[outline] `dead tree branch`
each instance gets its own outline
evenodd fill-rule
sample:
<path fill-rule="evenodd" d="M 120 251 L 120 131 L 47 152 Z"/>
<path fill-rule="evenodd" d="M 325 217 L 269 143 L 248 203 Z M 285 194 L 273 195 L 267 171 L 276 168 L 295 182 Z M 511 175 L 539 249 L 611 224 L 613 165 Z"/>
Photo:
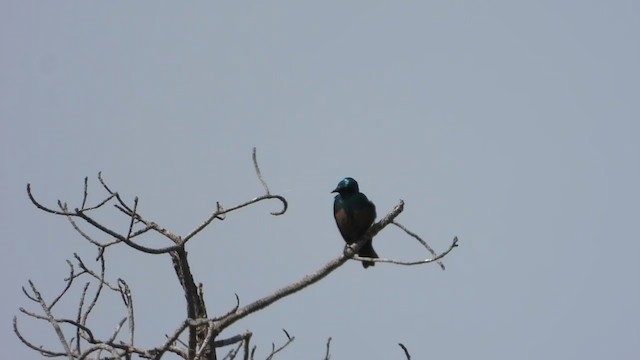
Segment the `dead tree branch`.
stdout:
<path fill-rule="evenodd" d="M 60 293 L 48 305 L 33 283 L 29 279 L 30 291 L 22 288 L 26 297 L 39 305 L 42 310 L 41 314 L 20 308 L 21 312 L 31 318 L 48 322 L 53 327 L 64 351 L 57 351 L 36 346 L 22 335 L 18 328 L 17 317 L 13 321 L 14 334 L 28 347 L 47 357 L 66 357 L 70 359 L 104 358 L 115 359 L 130 359 L 132 355 L 148 359 L 160 359 L 169 352 L 187 360 L 216 359 L 216 349 L 234 345 L 222 359 L 235 359 L 242 349 L 244 360 L 254 359 L 256 348 L 249 345 L 253 334 L 249 331 L 222 339 L 218 338 L 229 326 L 258 311 L 321 280 L 350 259 L 392 263 L 400 265 L 413 265 L 437 262 L 444 271 L 444 266 L 440 260 L 451 252 L 458 242 L 457 236 L 446 251 L 438 254 L 420 237 L 395 221 L 405 208 L 402 200 L 380 220 L 372 225 L 364 236 L 357 242 L 344 248 L 344 252 L 314 272 L 242 307 L 237 293 L 235 306 L 222 315 L 209 318 L 205 304 L 203 284 L 195 282 L 188 259 L 187 243 L 216 220 L 224 221 L 230 213 L 266 200 L 276 199 L 283 205 L 280 210 L 271 212 L 275 217 L 287 212 L 288 202 L 283 196 L 272 194 L 262 174 L 254 147 L 252 154 L 252 159 L 256 175 L 264 190 L 264 194 L 227 208 L 216 202 L 215 208 L 204 221 L 182 236 L 163 227 L 141 214 L 139 210 L 139 199 L 135 197 L 132 203 L 127 201 L 107 183 L 100 172 L 97 179 L 107 195 L 95 205 L 89 204 L 88 178 L 84 178 L 81 206 L 71 209 L 66 202 L 57 201 L 58 209 L 50 208 L 38 202 L 32 192 L 31 185 L 27 183 L 27 195 L 34 206 L 47 213 L 65 217 L 80 236 L 98 249 L 99 270 L 93 270 L 74 252 L 77 268 L 68 260 L 69 274 Z M 153 255 L 167 254 L 171 257 L 174 269 L 185 297 L 186 317 L 163 343 L 153 348 L 135 347 L 135 323 L 132 291 L 123 278 L 111 282 L 106 279 L 106 252 L 110 247 L 123 244 L 140 252 Z M 371 259 L 357 256 L 359 249 L 389 224 L 393 224 L 418 241 L 431 254 L 431 258 L 415 261 L 402 261 L 384 258 Z M 115 324 L 115 329 L 107 339 L 99 339 L 87 323 L 101 295 L 110 291 L 118 293 L 122 299 L 126 315 Z M 54 316 L 53 309 L 65 296 L 73 285 L 81 277 L 89 280 L 83 285 L 76 313 L 69 318 Z M 109 205 L 113 207 L 128 220 L 128 225 L 120 231 L 97 221 L 93 213 Z M 266 359 L 271 360 L 294 341 L 295 337 L 282 329 L 288 339 L 277 348 L 274 343 Z M 146 246 L 137 241 L 145 235 L 153 235 L 165 241 L 169 239 L 170 245 Z M 88 225 L 107 237 L 107 241 L 98 241 L 82 228 Z M 331 338 L 327 338 L 325 360 L 329 360 Z M 74 335 L 71 340 L 67 340 L 64 329 L 72 331 Z M 400 344 L 409 360 L 408 350 Z"/>
<path fill-rule="evenodd" d="M 332 339 L 330 336 L 327 340 L 326 345 L 326 351 L 325 356 L 323 360 L 330 360 L 330 344 Z"/>
<path fill-rule="evenodd" d="M 410 354 L 408 350 L 404 344 L 400 343 L 397 344 L 402 348 L 402 349 L 404 352 L 407 359 L 408 360 L 412 359 L 411 358 Z"/>

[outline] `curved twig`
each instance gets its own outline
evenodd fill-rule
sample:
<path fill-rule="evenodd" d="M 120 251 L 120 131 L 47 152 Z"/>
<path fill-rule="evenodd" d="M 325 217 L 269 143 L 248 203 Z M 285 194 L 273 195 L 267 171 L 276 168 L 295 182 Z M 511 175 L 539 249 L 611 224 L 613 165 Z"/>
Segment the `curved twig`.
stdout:
<path fill-rule="evenodd" d="M 257 160 L 256 147 L 253 147 L 252 156 L 252 158 L 257 176 L 264 188 L 267 195 L 270 195 L 270 191 L 267 184 L 264 180 L 261 173 Z"/>
<path fill-rule="evenodd" d="M 85 339 L 91 343 L 98 343 L 99 341 L 95 339 L 95 338 L 91 330 L 86 326 L 76 321 L 68 319 L 55 319 L 57 322 L 70 324 L 87 333 L 88 338 Z"/>
<path fill-rule="evenodd" d="M 449 248 L 445 251 L 437 255 L 433 258 L 410 262 L 384 258 L 375 258 L 361 257 L 355 254 L 353 257 L 354 260 L 387 263 L 393 263 L 393 264 L 410 266 L 430 263 L 441 259 L 451 252 L 454 248 L 458 246 L 458 238 L 455 236 Z"/>
<path fill-rule="evenodd" d="M 402 349 L 404 352 L 407 359 L 408 360 L 412 359 L 411 358 L 411 357 L 408 350 L 404 344 L 400 343 L 397 344 L 402 348 Z"/>
<path fill-rule="evenodd" d="M 69 353 L 61 352 L 56 352 L 44 349 L 40 346 L 37 346 L 28 341 L 26 338 L 24 338 L 18 328 L 17 322 L 17 318 L 18 317 L 14 316 L 13 321 L 13 328 L 14 332 L 23 344 L 32 349 L 38 352 L 44 356 L 51 357 L 58 357 L 67 356 Z"/>
<path fill-rule="evenodd" d="M 419 242 L 435 257 L 437 256 L 436 252 L 419 236 L 413 232 L 409 230 L 404 226 L 394 221 L 393 224 L 401 229 L 410 236 L 414 238 Z M 438 261 L 438 263 L 443 271 L 445 268 L 444 264 L 440 261 Z"/>
<path fill-rule="evenodd" d="M 277 216 L 281 215 L 285 213 L 288 207 L 288 203 L 284 197 L 279 195 L 272 195 L 268 194 L 266 195 L 260 196 L 241 204 L 235 206 L 230 208 L 223 209 L 218 203 L 217 210 L 213 213 L 199 226 L 190 233 L 184 237 L 182 244 L 186 243 L 186 242 L 197 234 L 209 225 L 215 218 L 219 218 L 226 214 L 239 209 L 256 203 L 265 200 L 271 199 L 275 199 L 280 200 L 283 206 L 282 210 L 275 212 L 271 212 L 271 214 Z"/>
<path fill-rule="evenodd" d="M 70 215 L 69 213 L 61 212 L 48 208 L 36 201 L 35 197 L 32 195 L 30 182 L 27 185 L 27 193 L 29 198 L 34 205 L 39 209 L 44 211 L 48 213 L 59 215 Z"/>
<path fill-rule="evenodd" d="M 231 315 L 237 311 L 239 307 L 239 297 L 238 295 L 234 293 L 234 294 L 236 298 L 236 305 L 230 310 L 226 313 L 222 315 L 211 319 L 213 321 L 218 321 L 223 319 Z"/>

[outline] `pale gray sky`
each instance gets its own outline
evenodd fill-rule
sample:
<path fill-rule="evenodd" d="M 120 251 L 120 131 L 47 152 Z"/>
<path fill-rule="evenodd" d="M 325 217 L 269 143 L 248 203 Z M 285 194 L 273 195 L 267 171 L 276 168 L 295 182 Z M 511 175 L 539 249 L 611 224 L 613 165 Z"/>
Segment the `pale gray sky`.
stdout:
<path fill-rule="evenodd" d="M 332 189 L 343 176 L 354 176 L 383 216 L 402 198 L 407 204 L 398 221 L 424 237 L 435 249 L 444 250 L 456 234 L 462 245 L 446 259 L 446 272 L 435 266 L 403 267 L 380 264 L 364 272 L 359 263 L 349 262 L 323 281 L 239 323 L 222 336 L 251 329 L 261 359 L 286 328 L 297 339 L 278 359 L 322 358 L 326 339 L 331 335 L 334 359 L 401 359 L 400 341 L 407 345 L 415 359 L 636 359 L 640 354 L 640 276 L 638 230 L 640 194 L 640 69 L 640 9 L 634 1 L 537 1 L 321 2 L 205 2 L 169 5 L 152 2 L 7 2 L 0 4 L 0 106 L 2 159 L 0 232 L 6 248 L 1 253 L 1 317 L 3 336 L 0 358 L 37 359 L 39 355 L 20 344 L 11 331 L 11 320 L 21 306 L 32 308 L 19 289 L 31 278 L 49 299 L 64 285 L 66 262 L 76 251 L 90 261 L 97 253 L 62 219 L 41 213 L 28 202 L 24 186 L 30 181 L 38 198 L 53 207 L 57 198 L 79 206 L 83 176 L 90 176 L 91 200 L 99 201 L 98 170 L 129 200 L 139 195 L 143 214 L 182 235 L 203 221 L 218 201 L 228 206 L 262 194 L 250 161 L 251 147 L 257 146 L 264 176 L 274 192 L 288 197 L 291 209 L 283 218 L 268 215 L 278 203 L 266 203 L 230 215 L 189 243 L 195 279 L 204 283 L 210 316 L 228 311 L 237 292 L 243 305 L 315 270 L 342 251 L 343 243 L 332 219 Z M 168 257 L 141 255 L 122 247 L 108 253 L 109 278 L 125 277 L 132 287 L 137 313 L 137 338 L 140 345 L 159 344 L 185 317 L 184 300 Z M 388 228 L 374 240 L 379 255 L 410 259 L 422 256 L 416 243 L 396 229 Z M 124 315 L 120 300 L 114 297 L 99 304 L 92 324 L 104 338 Z M 21 318 L 24 333 L 33 340 L 59 349 L 52 327 Z M 74 317 L 78 288 L 58 315 Z M 100 218 L 124 229 L 127 221 L 108 211 Z M 156 237 L 148 243 L 168 244 Z"/>

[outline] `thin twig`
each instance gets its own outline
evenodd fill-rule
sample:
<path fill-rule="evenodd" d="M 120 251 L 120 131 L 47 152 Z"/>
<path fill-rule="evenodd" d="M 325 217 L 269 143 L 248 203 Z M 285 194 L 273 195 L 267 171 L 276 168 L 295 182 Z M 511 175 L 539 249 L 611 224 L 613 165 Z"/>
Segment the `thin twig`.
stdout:
<path fill-rule="evenodd" d="M 81 209 L 85 209 L 86 202 L 88 197 L 88 178 L 89 177 L 85 176 L 84 181 L 84 188 L 82 204 Z"/>
<path fill-rule="evenodd" d="M 39 292 L 31 280 L 28 281 L 35 298 L 37 299 L 46 315 L 50 324 L 53 326 L 55 331 L 69 358 L 69 359 L 73 359 L 73 354 L 65 337 L 58 323 L 53 316 L 49 309 L 49 308 Z"/>
<path fill-rule="evenodd" d="M 115 197 L 115 194 L 113 194 L 109 196 L 96 205 L 92 207 L 79 209 L 76 209 L 76 211 L 90 211 L 95 210 L 103 206 L 107 203 L 114 197 Z"/>
<path fill-rule="evenodd" d="M 39 301 L 34 297 L 28 293 L 24 286 L 22 286 L 22 291 L 25 296 L 32 301 L 38 303 Z"/>
<path fill-rule="evenodd" d="M 247 335 L 243 342 L 243 346 L 244 360 L 249 360 L 250 352 L 250 340 L 252 336 L 252 334 L 251 332 L 247 332 Z"/>
<path fill-rule="evenodd" d="M 234 294 L 236 298 L 236 305 L 230 310 L 226 313 L 220 316 L 213 318 L 212 321 L 218 321 L 223 319 L 233 314 L 238 310 L 239 306 L 239 299 L 238 295 L 234 293 Z"/>
<path fill-rule="evenodd" d="M 235 359 L 236 356 L 240 349 L 243 345 L 243 343 L 239 343 L 236 348 L 232 349 L 224 356 L 222 360 L 231 360 Z"/>
<path fill-rule="evenodd" d="M 402 349 L 404 352 L 407 359 L 408 360 L 412 359 L 411 358 L 411 357 L 408 350 L 404 344 L 400 343 L 397 344 L 402 348 Z"/>
<path fill-rule="evenodd" d="M 124 280 L 119 278 L 118 281 L 119 291 L 125 304 L 127 308 L 127 316 L 129 332 L 129 338 L 128 340 L 130 345 L 133 346 L 134 344 L 135 322 L 132 294 L 129 286 Z"/>
<path fill-rule="evenodd" d="M 83 315 L 81 321 L 82 324 L 86 324 L 89 315 L 96 305 L 102 291 L 103 287 L 108 284 L 104 281 L 106 268 L 105 261 L 104 257 L 100 257 L 99 260 L 100 260 L 101 270 L 100 277 L 98 278 L 99 282 L 96 292 L 93 298 L 86 311 Z M 78 258 L 80 257 L 74 253 L 74 257 Z"/>
<path fill-rule="evenodd" d="M 18 328 L 17 322 L 17 318 L 18 317 L 14 316 L 13 321 L 13 328 L 14 332 L 23 344 L 32 349 L 38 352 L 44 356 L 51 357 L 58 357 L 67 356 L 69 353 L 60 352 L 56 352 L 42 348 L 42 346 L 37 346 L 33 344 L 23 337 Z"/>
<path fill-rule="evenodd" d="M 78 263 L 78 264 L 83 271 L 83 273 L 86 273 L 90 275 L 94 278 L 99 281 L 113 291 L 118 292 L 119 292 L 119 288 L 115 287 L 105 280 L 104 281 L 104 276 L 96 274 L 95 272 L 87 267 L 82 260 L 77 254 L 78 253 L 74 253 L 74 257 Z M 78 276 L 82 274 L 82 273 L 79 274 L 75 276 Z M 101 269 L 105 269 L 102 267 L 101 265 Z"/>
<path fill-rule="evenodd" d="M 425 264 L 438 261 L 450 253 L 454 248 L 458 246 L 458 238 L 454 237 L 453 241 L 448 249 L 440 254 L 437 255 L 433 258 L 415 261 L 403 261 L 391 259 L 383 258 L 373 258 L 357 256 L 357 255 L 353 256 L 353 260 L 387 263 L 391 263 L 399 265 L 404 265 L 408 266 Z"/>
<path fill-rule="evenodd" d="M 69 278 L 65 279 L 66 285 L 65 287 L 59 295 L 53 300 L 49 306 L 49 310 L 51 310 L 62 297 L 68 290 L 71 286 L 72 283 L 74 279 L 74 268 L 72 263 L 68 260 L 66 260 L 66 261 L 70 268 L 70 273 Z"/>
<path fill-rule="evenodd" d="M 77 323 L 85 325 L 82 321 L 82 313 L 84 305 L 84 302 L 88 288 L 90 284 L 89 282 L 86 282 L 82 292 L 78 308 L 77 315 Z M 81 327 L 77 326 L 79 327 L 76 327 L 76 350 L 81 353 L 81 341 L 80 343 L 81 335 Z"/>
<path fill-rule="evenodd" d="M 409 235 L 419 241 L 432 255 L 432 256 L 436 257 L 437 255 L 433 248 L 426 243 L 422 238 L 402 225 L 394 221 L 393 224 L 394 225 L 398 227 L 404 231 Z M 443 271 L 445 268 L 444 264 L 440 261 L 438 261 L 438 263 Z"/>
<path fill-rule="evenodd" d="M 99 341 L 95 339 L 91 330 L 87 327 L 83 325 L 76 321 L 69 319 L 55 319 L 57 322 L 62 323 L 67 323 L 73 325 L 77 328 L 85 332 L 87 336 L 85 337 L 84 338 L 91 343 L 98 343 Z"/>
<path fill-rule="evenodd" d="M 170 347 L 173 343 L 177 341 L 179 337 L 189 325 L 189 321 L 185 320 L 178 329 L 175 330 L 173 336 L 169 337 L 163 346 L 154 350 L 155 355 L 153 359 L 156 360 L 160 359 L 163 355 Z"/>
<path fill-rule="evenodd" d="M 267 184 L 264 180 L 262 176 L 260 168 L 257 161 L 256 147 L 253 148 L 252 157 L 256 173 L 258 178 L 262 184 L 264 188 L 267 195 L 270 195 L 270 191 Z"/>
<path fill-rule="evenodd" d="M 199 226 L 190 233 L 184 237 L 184 242 L 189 240 L 205 228 L 215 219 L 226 214 L 239 209 L 256 203 L 265 200 L 272 199 L 276 199 L 280 201 L 283 205 L 282 210 L 270 213 L 276 216 L 281 215 L 285 213 L 288 207 L 288 203 L 284 197 L 279 195 L 264 195 L 252 199 L 246 202 L 233 207 L 224 209 L 218 204 L 217 210 L 213 213 Z"/>
<path fill-rule="evenodd" d="M 104 244 L 102 244 L 96 241 L 92 238 L 86 233 L 82 230 L 80 228 L 74 220 L 72 215 L 67 215 L 66 217 L 71 224 L 72 226 L 81 236 L 94 245 L 102 249 L 114 244 L 116 244 L 120 242 L 120 240 L 115 240 L 111 242 Z M 62 209 L 65 211 L 68 209 Z"/>
<path fill-rule="evenodd" d="M 276 349 L 275 348 L 274 344 L 272 344 L 272 350 L 271 352 L 266 359 L 267 360 L 272 360 L 275 355 L 276 354 L 285 348 L 289 345 L 295 340 L 295 336 L 291 337 L 283 328 L 283 330 L 286 335 L 288 339 L 283 345 Z"/>
<path fill-rule="evenodd" d="M 127 320 L 126 316 L 125 318 L 121 319 L 116 327 L 116 328 L 114 332 L 110 338 L 105 342 L 111 344 L 116 338 L 122 326 Z M 130 340 L 129 345 L 133 345 L 133 341 L 132 343 Z"/>
<path fill-rule="evenodd" d="M 330 360 L 330 344 L 332 339 L 333 338 L 329 337 L 326 344 L 326 351 L 324 360 Z"/>
<path fill-rule="evenodd" d="M 206 335 L 200 347 L 197 351 L 194 358 L 195 360 L 199 360 L 204 353 L 205 350 L 208 349 L 212 351 L 216 351 L 210 346 L 211 344 L 214 334 L 215 327 L 212 324 L 208 326 L 208 327 Z"/>

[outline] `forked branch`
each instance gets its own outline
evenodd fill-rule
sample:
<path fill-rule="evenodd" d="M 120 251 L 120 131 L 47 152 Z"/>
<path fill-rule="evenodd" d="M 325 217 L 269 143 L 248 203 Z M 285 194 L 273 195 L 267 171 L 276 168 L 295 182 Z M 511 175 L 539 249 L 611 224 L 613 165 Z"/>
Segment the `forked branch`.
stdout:
<path fill-rule="evenodd" d="M 85 177 L 80 207 L 71 209 L 66 203 L 58 200 L 58 209 L 52 209 L 38 202 L 32 192 L 31 185 L 27 184 L 27 196 L 36 207 L 48 213 L 66 217 L 77 232 L 98 249 L 99 271 L 93 270 L 75 253 L 78 269 L 69 261 L 69 275 L 62 291 L 48 304 L 30 280 L 31 291 L 23 290 L 27 297 L 42 307 L 42 315 L 20 308 L 21 312 L 30 317 L 48 322 L 54 329 L 63 347 L 63 351 L 44 349 L 28 341 L 18 330 L 17 317 L 13 322 L 14 332 L 25 345 L 49 357 L 67 357 L 71 359 L 102 358 L 103 351 L 113 358 L 130 358 L 134 353 L 142 358 L 159 359 L 168 352 L 190 360 L 216 358 L 216 348 L 234 345 L 223 359 L 235 359 L 243 348 L 244 360 L 254 359 L 256 348 L 250 346 L 252 332 L 247 332 L 219 340 L 219 335 L 231 325 L 260 310 L 321 280 L 350 259 L 392 263 L 400 265 L 415 265 L 437 262 L 444 271 L 444 266 L 440 260 L 451 252 L 459 244 L 456 236 L 447 251 L 438 254 L 419 236 L 395 221 L 405 207 L 402 200 L 379 221 L 372 225 L 362 239 L 346 247 L 343 253 L 314 272 L 303 277 L 298 280 L 244 306 L 240 306 L 240 301 L 237 295 L 235 306 L 221 316 L 209 317 L 206 311 L 202 284 L 196 285 L 187 257 L 186 243 L 217 220 L 225 220 L 228 214 L 265 200 L 277 199 L 282 205 L 281 210 L 270 212 L 276 216 L 284 214 L 289 206 L 284 196 L 272 194 L 262 175 L 254 147 L 252 157 L 256 175 L 264 190 L 264 194 L 225 209 L 218 201 L 209 216 L 192 230 L 181 236 L 161 226 L 142 215 L 139 210 L 139 201 L 136 196 L 131 204 L 111 188 L 99 172 L 98 179 L 106 193 L 105 197 L 92 207 L 89 203 L 88 178 Z M 159 346 L 148 349 L 134 347 L 135 325 L 132 291 L 123 279 L 111 283 L 105 279 L 105 250 L 121 243 L 139 251 L 150 254 L 170 254 L 177 276 L 182 286 L 187 304 L 187 317 L 169 337 Z M 413 261 L 402 261 L 384 258 L 366 258 L 355 255 L 368 240 L 373 238 L 389 224 L 393 224 L 418 241 L 431 254 L 430 258 Z M 99 298 L 106 290 L 119 293 L 126 308 L 126 316 L 119 320 L 108 339 L 97 339 L 97 332 L 87 327 L 87 321 Z M 81 277 L 90 279 L 84 285 L 74 319 L 54 317 L 52 309 L 68 292 L 74 280 Z M 128 227 L 119 231 L 104 225 L 94 218 L 93 212 L 100 209 L 110 204 L 127 217 Z M 146 234 L 154 234 L 170 241 L 170 246 L 144 246 L 137 240 Z M 266 359 L 270 360 L 296 339 L 283 329 L 287 339 L 282 346 L 273 345 Z M 80 227 L 87 224 L 110 238 L 105 242 L 97 241 Z M 71 341 L 67 340 L 62 326 L 73 328 L 75 335 Z M 329 350 L 331 338 L 326 343 L 325 360 L 330 358 Z M 90 292 L 90 282 L 97 283 L 97 287 Z M 400 343 L 408 360 L 409 354 L 406 348 Z M 88 348 L 82 349 L 81 344 L 88 344 Z M 127 335 L 120 334 L 129 330 Z M 188 340 L 180 340 L 186 336 Z"/>

